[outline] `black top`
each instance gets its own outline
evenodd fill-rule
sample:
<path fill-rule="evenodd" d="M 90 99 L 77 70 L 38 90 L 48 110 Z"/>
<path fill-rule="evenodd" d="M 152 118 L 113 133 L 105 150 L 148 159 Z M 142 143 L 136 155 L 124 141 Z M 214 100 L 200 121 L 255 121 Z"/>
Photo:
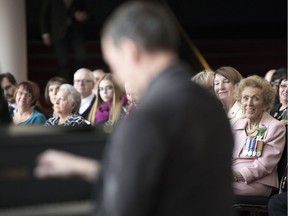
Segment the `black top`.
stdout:
<path fill-rule="evenodd" d="M 233 143 L 230 126 L 225 113 L 219 101 L 206 91 L 192 82 L 190 69 L 182 63 L 178 63 L 169 67 L 151 82 L 142 98 L 140 108 L 136 109 L 113 133 L 103 161 L 103 175 L 99 177 L 103 183 L 102 192 L 99 197 L 95 216 L 138 216 L 143 215 L 156 216 L 184 216 L 199 215 L 203 216 L 218 215 L 225 216 L 230 214 L 232 204 L 231 171 L 231 159 Z"/>
<path fill-rule="evenodd" d="M 280 121 L 281 121 L 283 117 L 283 115 L 285 119 L 285 116 L 284 115 L 287 115 L 287 107 L 284 109 L 280 111 L 281 110 L 279 110 L 282 105 L 283 104 L 279 103 L 277 105 L 276 103 L 270 112 L 270 115 L 276 119 Z"/>

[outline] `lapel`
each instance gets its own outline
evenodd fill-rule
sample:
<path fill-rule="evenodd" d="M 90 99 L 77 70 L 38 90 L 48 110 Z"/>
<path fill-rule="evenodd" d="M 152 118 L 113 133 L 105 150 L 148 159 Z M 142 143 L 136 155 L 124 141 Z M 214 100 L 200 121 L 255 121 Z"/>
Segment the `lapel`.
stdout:
<path fill-rule="evenodd" d="M 240 119 L 234 123 L 233 128 L 233 132 L 235 136 L 237 133 L 237 142 L 235 139 L 235 143 L 242 142 L 238 145 L 236 145 L 234 146 L 235 150 L 234 152 L 235 152 L 238 158 L 243 148 L 247 137 L 246 134 L 245 129 L 246 123 L 246 119 L 244 118 L 245 119 Z M 267 129 L 264 136 L 264 140 L 265 140 L 267 135 L 267 131 L 269 130 L 269 125 L 272 119 L 270 115 L 266 112 L 264 112 L 259 124 L 259 126 L 264 127 L 268 128 Z"/>
<path fill-rule="evenodd" d="M 262 118 L 261 118 L 259 126 L 264 127 L 268 128 L 267 129 L 264 136 L 264 140 L 266 139 L 267 133 L 267 132 L 269 129 L 270 122 L 273 120 L 273 117 L 269 116 L 271 115 L 266 112 L 264 112 Z"/>
<path fill-rule="evenodd" d="M 236 121 L 233 126 L 234 140 L 235 144 L 240 142 L 240 144 L 234 145 L 234 151 L 236 155 L 236 157 L 239 157 L 239 155 L 244 146 L 246 139 L 245 127 L 246 125 L 246 118 L 243 118 Z M 235 140 L 236 136 L 238 140 Z"/>

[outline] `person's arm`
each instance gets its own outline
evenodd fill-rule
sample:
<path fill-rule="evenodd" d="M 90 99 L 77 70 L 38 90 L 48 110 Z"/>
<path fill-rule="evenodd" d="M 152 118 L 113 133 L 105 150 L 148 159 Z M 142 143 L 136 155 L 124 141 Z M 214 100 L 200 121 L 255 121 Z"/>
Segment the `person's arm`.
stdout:
<path fill-rule="evenodd" d="M 100 166 L 99 162 L 93 159 L 88 158 L 79 156 L 66 152 L 58 150 L 47 150 L 39 155 L 37 159 L 37 163 L 36 167 L 34 171 L 35 176 L 39 178 L 62 178 L 79 177 L 87 181 L 92 183 L 96 178 L 100 170 Z"/>

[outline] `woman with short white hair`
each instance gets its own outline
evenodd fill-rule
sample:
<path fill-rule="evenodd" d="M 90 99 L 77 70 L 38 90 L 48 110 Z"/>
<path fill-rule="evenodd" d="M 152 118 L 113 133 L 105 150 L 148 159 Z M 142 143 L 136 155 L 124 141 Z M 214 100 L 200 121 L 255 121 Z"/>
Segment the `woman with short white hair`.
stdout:
<path fill-rule="evenodd" d="M 80 126 L 91 125 L 89 121 L 85 120 L 83 117 L 78 114 L 77 115 L 80 105 L 81 101 L 81 97 L 79 93 L 72 85 L 68 84 L 62 84 L 58 92 L 56 97 L 56 101 L 54 105 L 54 110 L 57 114 L 57 116 L 51 118 L 46 121 L 45 126 L 57 126 L 55 125 L 64 126 Z"/>

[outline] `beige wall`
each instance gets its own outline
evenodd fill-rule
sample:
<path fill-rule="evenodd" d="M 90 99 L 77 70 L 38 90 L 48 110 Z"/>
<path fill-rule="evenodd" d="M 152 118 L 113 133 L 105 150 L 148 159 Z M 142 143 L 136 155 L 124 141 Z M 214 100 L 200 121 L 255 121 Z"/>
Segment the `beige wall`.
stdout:
<path fill-rule="evenodd" d="M 14 75 L 18 82 L 22 81 L 27 79 L 27 46 L 26 25 L 25 4 L 25 0 L 0 0 L 0 72 L 10 72 Z"/>

